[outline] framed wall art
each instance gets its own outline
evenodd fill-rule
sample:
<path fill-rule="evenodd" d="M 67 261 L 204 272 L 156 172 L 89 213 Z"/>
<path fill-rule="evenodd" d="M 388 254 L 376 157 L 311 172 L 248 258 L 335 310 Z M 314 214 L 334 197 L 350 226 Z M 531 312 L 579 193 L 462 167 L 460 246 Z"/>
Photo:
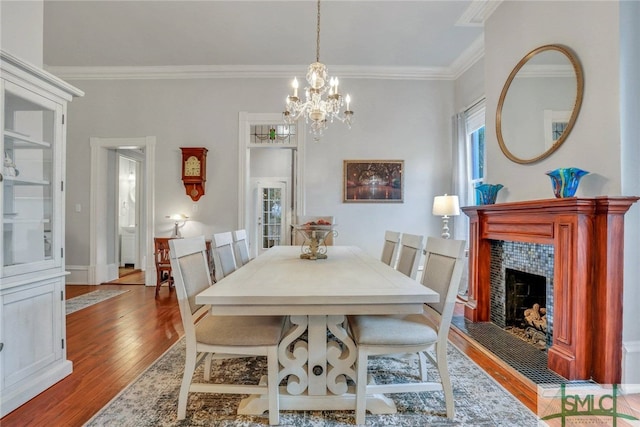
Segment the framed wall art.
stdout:
<path fill-rule="evenodd" d="M 404 183 L 403 174 L 404 160 L 344 160 L 343 175 L 343 202 L 368 202 L 385 203 L 390 202 L 399 203 L 403 203 L 403 193 Z"/>

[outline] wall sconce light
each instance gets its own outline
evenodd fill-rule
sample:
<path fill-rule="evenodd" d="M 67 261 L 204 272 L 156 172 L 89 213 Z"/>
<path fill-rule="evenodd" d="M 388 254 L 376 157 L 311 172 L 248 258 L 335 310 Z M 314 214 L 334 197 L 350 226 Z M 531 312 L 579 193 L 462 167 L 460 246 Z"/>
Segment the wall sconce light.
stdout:
<path fill-rule="evenodd" d="M 434 198 L 433 209 L 432 211 L 433 215 L 442 216 L 443 222 L 443 227 L 441 236 L 446 239 L 450 238 L 448 222 L 450 216 L 456 216 L 460 214 L 458 195 L 449 195 L 445 194 L 444 196 L 437 196 Z"/>
<path fill-rule="evenodd" d="M 180 238 L 182 237 L 179 230 L 180 222 L 180 221 L 184 222 L 181 224 L 183 225 L 187 222 L 185 221 L 189 218 L 185 215 L 183 214 L 172 214 L 172 215 L 165 217 L 175 221 L 173 233 L 171 237 L 174 238 Z"/>

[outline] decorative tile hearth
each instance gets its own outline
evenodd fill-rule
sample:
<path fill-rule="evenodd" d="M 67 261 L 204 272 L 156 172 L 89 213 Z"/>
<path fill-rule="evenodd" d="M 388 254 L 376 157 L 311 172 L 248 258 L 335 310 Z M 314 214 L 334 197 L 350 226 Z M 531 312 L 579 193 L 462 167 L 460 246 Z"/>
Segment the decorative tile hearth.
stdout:
<path fill-rule="evenodd" d="M 490 351 L 508 365 L 538 385 L 568 383 L 569 381 L 547 368 L 547 356 L 546 352 L 536 348 L 494 324 L 489 322 L 472 322 L 461 316 L 453 316 L 452 325 Z"/>

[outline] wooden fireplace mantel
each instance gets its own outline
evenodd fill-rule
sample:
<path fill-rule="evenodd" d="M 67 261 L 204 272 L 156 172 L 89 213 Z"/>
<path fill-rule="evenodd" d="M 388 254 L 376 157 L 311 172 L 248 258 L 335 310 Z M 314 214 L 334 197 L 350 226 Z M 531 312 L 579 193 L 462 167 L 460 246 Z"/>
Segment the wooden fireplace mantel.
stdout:
<path fill-rule="evenodd" d="M 554 245 L 554 274 L 553 281 L 554 311 L 552 344 L 548 351 L 548 367 L 569 380 L 592 379 L 602 384 L 619 383 L 621 379 L 622 331 L 624 214 L 640 197 L 611 197 L 577 198 L 573 197 L 462 207 L 470 219 L 469 266 L 469 297 L 465 309 L 465 318 L 475 322 L 489 321 L 490 309 L 490 240 L 497 240 L 549 244 Z"/>

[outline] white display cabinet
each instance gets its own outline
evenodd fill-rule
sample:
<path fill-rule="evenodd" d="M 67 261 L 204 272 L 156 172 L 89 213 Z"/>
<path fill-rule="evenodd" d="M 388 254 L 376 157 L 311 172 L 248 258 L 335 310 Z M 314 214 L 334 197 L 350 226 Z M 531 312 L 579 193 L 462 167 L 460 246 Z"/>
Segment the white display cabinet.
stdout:
<path fill-rule="evenodd" d="M 50 74 L 5 52 L 0 52 L 0 123 L 2 156 L 4 160 L 1 175 L 2 222 L 0 226 L 3 242 L 0 258 L 0 418 L 71 373 L 73 364 L 66 359 L 64 234 L 64 201 L 66 105 L 75 96 L 82 96 L 83 92 Z"/>

